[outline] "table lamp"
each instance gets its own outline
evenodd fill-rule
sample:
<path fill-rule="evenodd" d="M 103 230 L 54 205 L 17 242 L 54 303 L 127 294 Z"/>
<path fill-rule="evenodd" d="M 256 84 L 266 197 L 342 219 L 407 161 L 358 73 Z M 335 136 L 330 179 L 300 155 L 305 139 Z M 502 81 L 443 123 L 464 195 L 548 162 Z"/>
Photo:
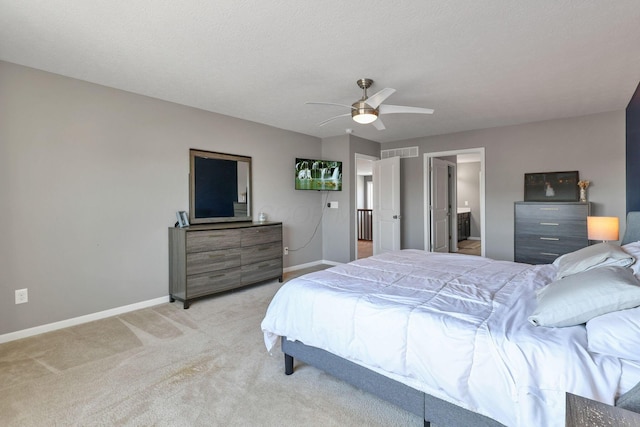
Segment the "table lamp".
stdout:
<path fill-rule="evenodd" d="M 617 241 L 619 238 L 619 217 L 605 217 L 587 216 L 587 224 L 588 240 L 599 240 L 603 242 L 610 241 Z"/>

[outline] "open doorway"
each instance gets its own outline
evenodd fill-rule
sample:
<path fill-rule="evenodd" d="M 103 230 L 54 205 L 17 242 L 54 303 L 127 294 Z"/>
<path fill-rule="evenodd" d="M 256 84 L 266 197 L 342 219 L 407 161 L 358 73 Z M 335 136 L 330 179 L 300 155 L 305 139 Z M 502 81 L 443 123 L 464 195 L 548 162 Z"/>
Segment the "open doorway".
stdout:
<path fill-rule="evenodd" d="M 355 211 L 356 236 L 355 259 L 367 258 L 373 254 L 373 163 L 379 158 L 371 156 L 355 153 L 355 159 L 356 169 L 355 174 L 356 190 Z"/>
<path fill-rule="evenodd" d="M 435 238 L 442 235 L 449 239 L 448 251 L 485 256 L 484 238 L 485 234 L 485 225 L 484 148 L 469 149 L 427 153 L 424 154 L 424 210 L 425 250 L 433 251 L 436 245 Z M 434 203 L 446 193 L 449 197 L 447 204 L 448 231 L 444 232 L 435 228 L 434 215 L 438 219 L 436 211 L 434 214 Z M 456 167 L 448 169 L 454 176 L 447 180 L 434 178 L 432 167 L 433 159 L 443 159 L 454 163 Z"/>

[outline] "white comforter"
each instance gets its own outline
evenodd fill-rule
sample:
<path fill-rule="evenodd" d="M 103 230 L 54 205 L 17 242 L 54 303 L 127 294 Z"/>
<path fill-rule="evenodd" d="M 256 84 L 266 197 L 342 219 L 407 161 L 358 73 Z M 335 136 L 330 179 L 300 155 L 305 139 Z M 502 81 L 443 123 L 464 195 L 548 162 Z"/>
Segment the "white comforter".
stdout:
<path fill-rule="evenodd" d="M 326 350 L 427 393 L 488 416 L 508 426 L 564 426 L 565 391 L 613 404 L 621 372 L 620 362 L 614 358 L 591 354 L 586 349 L 586 332 L 584 326 L 561 328 L 534 327 L 526 320 L 535 307 L 535 290 L 552 281 L 556 268 L 550 265 L 534 266 L 465 255 L 432 253 L 416 250 L 403 250 L 357 261 L 291 280 L 280 289 L 271 303 L 262 324 L 266 347 L 271 350 L 280 336 Z"/>

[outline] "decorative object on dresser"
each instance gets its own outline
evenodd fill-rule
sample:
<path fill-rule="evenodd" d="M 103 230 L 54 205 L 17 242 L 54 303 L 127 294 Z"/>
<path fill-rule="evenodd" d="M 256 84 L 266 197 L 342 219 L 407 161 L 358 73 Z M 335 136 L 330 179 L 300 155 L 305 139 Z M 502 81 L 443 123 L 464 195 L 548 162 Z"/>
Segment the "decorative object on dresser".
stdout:
<path fill-rule="evenodd" d="M 583 202 L 587 202 L 586 191 L 590 184 L 590 180 L 580 180 L 577 185 L 580 189 L 580 192 L 579 201 Z"/>
<path fill-rule="evenodd" d="M 570 202 L 579 200 L 579 189 L 578 185 L 579 179 L 579 171 L 568 171 L 566 172 L 554 172 L 524 173 L 524 201 L 559 202 Z"/>
<path fill-rule="evenodd" d="M 176 213 L 177 219 L 176 227 L 187 227 L 190 225 L 188 220 L 188 216 L 186 212 L 184 211 L 180 211 Z"/>
<path fill-rule="evenodd" d="M 596 240 L 604 242 L 609 241 L 617 241 L 619 238 L 619 217 L 602 217 L 588 216 L 587 220 L 588 240 Z"/>
<path fill-rule="evenodd" d="M 194 299 L 276 278 L 282 283 L 283 273 L 282 223 L 276 222 L 254 223 L 248 222 L 198 225 L 184 228 L 169 228 L 169 289 L 171 302 L 178 300 L 183 302 L 186 310 Z"/>
<path fill-rule="evenodd" d="M 559 256 L 579 249 L 588 246 L 587 225 L 587 218 L 590 212 L 590 204 L 581 202 L 555 202 L 551 203 L 535 202 L 516 202 L 514 207 L 515 213 L 514 261 L 532 264 L 542 264 L 551 263 Z"/>

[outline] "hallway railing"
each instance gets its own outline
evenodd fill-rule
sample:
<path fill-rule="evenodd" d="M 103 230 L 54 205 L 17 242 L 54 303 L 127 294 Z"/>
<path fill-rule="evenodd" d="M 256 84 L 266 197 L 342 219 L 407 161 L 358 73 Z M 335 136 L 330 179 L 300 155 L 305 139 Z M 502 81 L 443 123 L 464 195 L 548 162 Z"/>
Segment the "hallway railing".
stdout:
<path fill-rule="evenodd" d="M 358 209 L 357 212 L 358 218 L 358 225 L 357 223 L 358 231 L 358 240 L 373 240 L 372 231 L 372 209 Z"/>

